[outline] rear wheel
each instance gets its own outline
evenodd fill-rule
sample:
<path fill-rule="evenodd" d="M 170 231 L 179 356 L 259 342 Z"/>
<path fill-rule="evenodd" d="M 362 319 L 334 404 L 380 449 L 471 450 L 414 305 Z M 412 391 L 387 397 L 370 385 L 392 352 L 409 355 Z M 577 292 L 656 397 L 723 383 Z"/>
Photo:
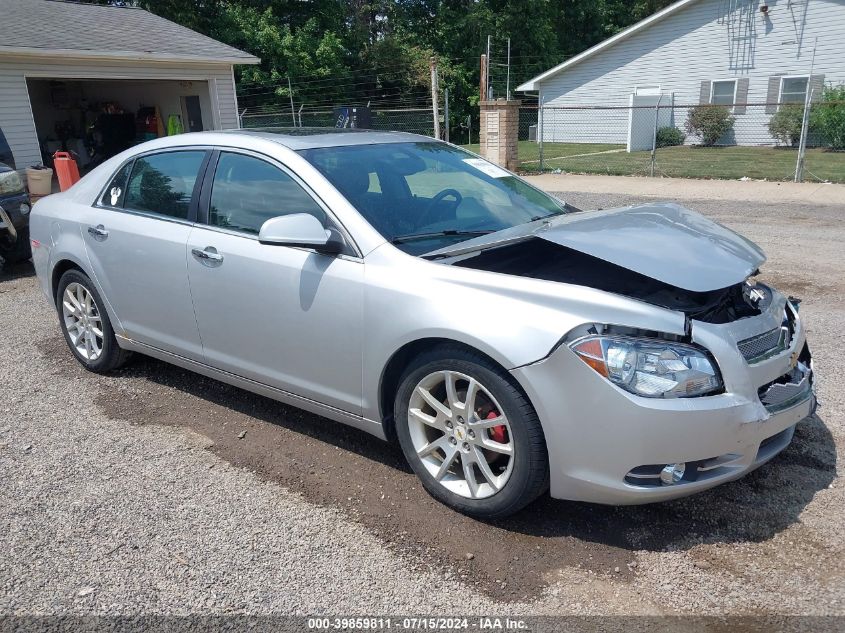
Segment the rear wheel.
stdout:
<path fill-rule="evenodd" d="M 543 433 L 534 409 L 508 373 L 484 357 L 458 347 L 449 347 L 425 353 L 407 370 L 400 385 L 395 406 L 396 431 L 402 448 L 411 466 L 429 493 L 438 500 L 461 512 L 481 518 L 500 518 L 518 511 L 545 491 L 548 485 L 548 458 Z"/>
<path fill-rule="evenodd" d="M 90 279 L 83 273 L 77 270 L 68 270 L 60 279 L 57 291 L 57 306 L 62 330 L 66 341 L 70 349 L 79 362 L 88 370 L 98 373 L 105 373 L 123 365 L 132 353 L 119 347 L 107 313 L 103 307 L 103 301 Z"/>

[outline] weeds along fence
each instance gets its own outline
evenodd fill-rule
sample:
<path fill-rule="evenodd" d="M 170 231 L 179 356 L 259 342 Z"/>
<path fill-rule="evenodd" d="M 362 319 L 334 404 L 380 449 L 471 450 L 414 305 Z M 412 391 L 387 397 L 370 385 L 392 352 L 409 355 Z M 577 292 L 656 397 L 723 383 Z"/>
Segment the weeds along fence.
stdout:
<path fill-rule="evenodd" d="M 338 113 L 332 109 L 323 110 L 281 111 L 274 112 L 248 113 L 241 116 L 241 127 L 252 129 L 256 128 L 327 127 L 342 127 L 344 122 L 338 123 Z M 433 110 L 428 108 L 370 109 L 369 129 L 410 132 L 430 136 L 434 135 Z"/>
<path fill-rule="evenodd" d="M 803 104 L 782 103 L 738 104 L 733 106 L 675 105 L 622 107 L 600 106 L 565 106 L 523 107 L 520 112 L 519 153 L 522 169 L 527 172 L 544 171 L 620 175 L 663 176 L 700 178 L 794 180 L 798 169 L 801 180 L 845 182 L 845 102 L 814 103 L 805 118 Z M 807 152 L 799 151 L 803 134 Z"/>

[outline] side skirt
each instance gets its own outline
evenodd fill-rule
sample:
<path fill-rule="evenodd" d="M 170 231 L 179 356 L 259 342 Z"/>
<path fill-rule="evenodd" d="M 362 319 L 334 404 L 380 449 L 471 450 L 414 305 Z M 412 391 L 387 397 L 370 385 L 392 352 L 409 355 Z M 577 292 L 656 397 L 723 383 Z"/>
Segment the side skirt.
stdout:
<path fill-rule="evenodd" d="M 146 355 L 237 387 L 310 412 L 353 427 L 371 434 L 383 440 L 387 439 L 382 424 L 286 391 L 209 366 L 125 337 L 117 335 L 120 347 Z"/>

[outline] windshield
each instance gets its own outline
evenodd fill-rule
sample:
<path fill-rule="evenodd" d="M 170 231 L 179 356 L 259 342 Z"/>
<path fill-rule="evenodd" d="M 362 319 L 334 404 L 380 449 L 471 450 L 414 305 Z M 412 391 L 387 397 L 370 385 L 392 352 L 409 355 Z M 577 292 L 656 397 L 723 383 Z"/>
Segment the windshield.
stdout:
<path fill-rule="evenodd" d="M 463 150 L 439 142 L 410 142 L 318 148 L 300 151 L 359 211 L 384 237 L 406 252 L 416 255 L 433 251 L 475 237 L 566 212 L 565 205 L 498 167 Z"/>

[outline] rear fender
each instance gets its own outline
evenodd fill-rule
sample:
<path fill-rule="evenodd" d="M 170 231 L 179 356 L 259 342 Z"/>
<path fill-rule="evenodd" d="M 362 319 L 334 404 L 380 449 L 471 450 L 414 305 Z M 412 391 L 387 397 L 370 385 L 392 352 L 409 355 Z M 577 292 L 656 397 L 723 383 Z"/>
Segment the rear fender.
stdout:
<path fill-rule="evenodd" d="M 89 258 L 86 244 L 81 232 L 81 228 L 74 230 L 59 225 L 59 221 L 54 221 L 51 230 L 51 240 L 53 244 L 50 253 L 49 276 L 45 276 L 49 285 L 49 294 L 52 305 L 56 304 L 55 296 L 57 289 L 58 279 L 52 280 L 58 265 L 63 262 L 70 262 L 83 271 L 91 280 L 103 301 L 112 326 L 117 335 L 124 335 L 124 329 L 100 282 L 94 272 Z M 78 256 L 81 252 L 83 257 Z"/>

